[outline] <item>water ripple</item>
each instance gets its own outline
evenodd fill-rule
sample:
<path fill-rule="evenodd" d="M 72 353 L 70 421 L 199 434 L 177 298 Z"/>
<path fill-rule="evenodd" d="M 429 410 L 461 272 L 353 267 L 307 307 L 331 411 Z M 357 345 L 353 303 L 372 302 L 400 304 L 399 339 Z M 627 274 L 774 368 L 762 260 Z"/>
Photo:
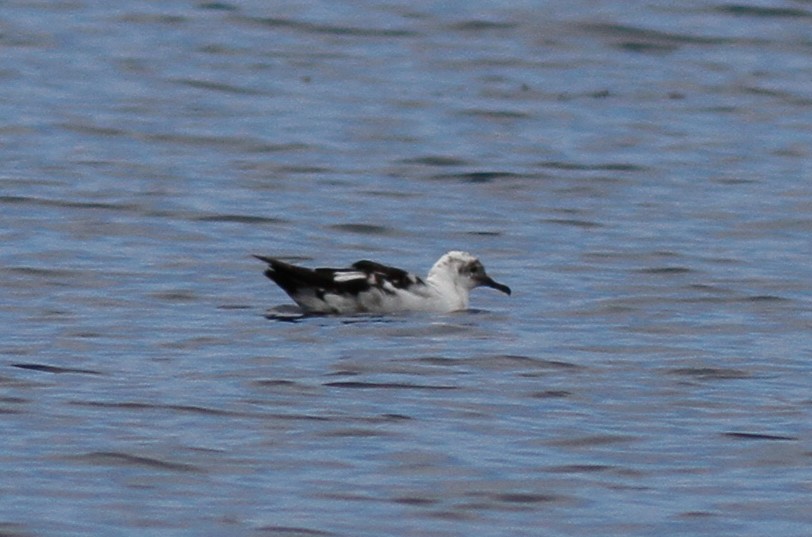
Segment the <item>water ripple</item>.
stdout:
<path fill-rule="evenodd" d="M 0 143 L 3 224 L 0 228 L 0 454 L 0 535 L 134 534 L 336 536 L 536 534 L 541 519 L 549 535 L 657 536 L 769 534 L 809 535 L 811 329 L 809 241 L 810 231 L 809 4 L 784 2 L 604 2 L 595 10 L 574 2 L 552 2 L 543 10 L 528 2 L 409 3 L 401 2 L 278 3 L 215 1 L 159 3 L 136 0 L 112 6 L 103 2 L 4 2 L 0 70 L 5 104 Z M 476 288 L 468 312 L 382 316 L 306 316 L 264 277 L 250 254 L 264 250 L 312 267 L 367 258 L 414 269 L 427 268 L 449 248 L 478 254 L 490 273 L 518 289 L 511 298 Z"/>
<path fill-rule="evenodd" d="M 204 473 L 205 470 L 190 464 L 168 461 L 156 458 L 135 455 L 119 452 L 92 452 L 81 455 L 74 456 L 73 459 L 94 465 L 108 466 L 141 467 L 149 469 L 176 472 L 185 472 Z"/>

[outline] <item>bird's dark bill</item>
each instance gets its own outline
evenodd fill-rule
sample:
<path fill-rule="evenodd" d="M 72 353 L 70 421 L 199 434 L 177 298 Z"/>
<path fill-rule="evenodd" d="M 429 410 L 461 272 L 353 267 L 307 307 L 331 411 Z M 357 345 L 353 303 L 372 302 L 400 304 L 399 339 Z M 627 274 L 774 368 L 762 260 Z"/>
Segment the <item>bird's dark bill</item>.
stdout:
<path fill-rule="evenodd" d="M 511 289 L 506 285 L 501 284 L 489 277 L 487 277 L 482 281 L 482 285 L 484 285 L 498 290 L 508 295 L 511 295 Z"/>

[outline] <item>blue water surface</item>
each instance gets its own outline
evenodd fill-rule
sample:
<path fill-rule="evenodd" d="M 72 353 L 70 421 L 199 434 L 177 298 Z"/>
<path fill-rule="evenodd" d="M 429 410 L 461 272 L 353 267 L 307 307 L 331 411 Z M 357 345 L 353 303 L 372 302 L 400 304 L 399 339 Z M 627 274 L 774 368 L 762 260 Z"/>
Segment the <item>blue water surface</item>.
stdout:
<path fill-rule="evenodd" d="M 416 536 L 809 535 L 812 348 L 810 235 L 812 118 L 810 8 L 807 2 L 475 2 L 105 2 L 6 2 L 0 27 L 0 242 L 0 534 L 13 536 L 132 535 Z M 279 316 L 291 303 L 250 254 L 277 255 L 311 266 L 342 266 L 367 258 L 423 273 L 449 249 L 468 249 L 515 292 L 510 298 L 487 289 L 474 291 L 471 312 L 342 317 Z"/>

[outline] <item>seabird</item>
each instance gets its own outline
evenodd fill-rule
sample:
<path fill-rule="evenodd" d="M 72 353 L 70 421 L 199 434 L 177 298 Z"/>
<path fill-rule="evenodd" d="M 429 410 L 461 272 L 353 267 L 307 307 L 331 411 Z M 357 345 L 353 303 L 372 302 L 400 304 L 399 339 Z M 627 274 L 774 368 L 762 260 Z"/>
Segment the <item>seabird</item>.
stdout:
<path fill-rule="evenodd" d="M 481 262 L 470 253 L 459 251 L 450 251 L 442 256 L 433 266 L 425 279 L 401 269 L 366 260 L 358 261 L 346 269 L 322 268 L 311 269 L 290 264 L 276 258 L 258 255 L 253 256 L 268 264 L 264 274 L 281 288 L 307 313 L 332 314 L 372 313 L 381 314 L 408 311 L 450 312 L 467 309 L 469 304 L 469 292 L 476 287 L 485 286 L 494 288 L 510 296 L 511 289 L 488 276 Z"/>

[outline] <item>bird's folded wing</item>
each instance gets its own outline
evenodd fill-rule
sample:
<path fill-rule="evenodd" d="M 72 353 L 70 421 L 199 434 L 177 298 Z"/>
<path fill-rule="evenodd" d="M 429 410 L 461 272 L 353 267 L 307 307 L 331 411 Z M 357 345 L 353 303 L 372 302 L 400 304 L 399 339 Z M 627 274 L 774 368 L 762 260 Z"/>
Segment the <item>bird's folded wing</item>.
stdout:
<path fill-rule="evenodd" d="M 385 281 L 398 289 L 408 289 L 416 285 L 424 285 L 423 280 L 417 276 L 404 270 L 367 260 L 362 260 L 353 264 L 352 268 L 365 273 L 369 276 L 373 276 L 374 280 L 381 286 Z"/>

